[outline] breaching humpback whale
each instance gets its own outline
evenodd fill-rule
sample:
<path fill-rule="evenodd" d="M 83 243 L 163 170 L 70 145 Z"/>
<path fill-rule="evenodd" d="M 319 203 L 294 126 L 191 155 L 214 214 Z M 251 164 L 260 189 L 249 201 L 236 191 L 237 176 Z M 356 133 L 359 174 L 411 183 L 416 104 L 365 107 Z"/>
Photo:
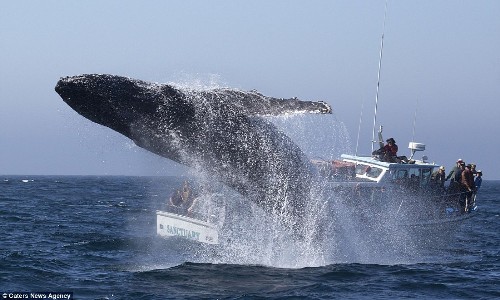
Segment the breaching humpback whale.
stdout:
<path fill-rule="evenodd" d="M 301 101 L 297 99 L 280 99 L 265 96 L 255 91 L 248 92 L 225 88 L 202 90 L 192 90 L 168 84 L 152 83 L 120 76 L 91 74 L 61 78 L 54 89 L 64 101 L 79 114 L 92 121 L 110 128 L 128 137 L 137 145 L 156 154 L 191 167 L 210 172 L 215 177 L 268 211 L 282 215 L 300 215 L 309 194 L 311 175 L 311 169 L 309 161 L 295 143 L 262 116 L 302 112 L 317 113 L 331 113 L 330 105 L 322 102 Z"/>

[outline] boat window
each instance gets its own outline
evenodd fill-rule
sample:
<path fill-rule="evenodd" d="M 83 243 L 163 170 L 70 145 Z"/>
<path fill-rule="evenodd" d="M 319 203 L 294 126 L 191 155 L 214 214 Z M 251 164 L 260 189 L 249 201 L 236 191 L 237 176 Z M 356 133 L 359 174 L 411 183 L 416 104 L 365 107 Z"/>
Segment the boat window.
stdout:
<path fill-rule="evenodd" d="M 365 165 L 359 164 L 357 165 L 356 165 L 355 169 L 355 173 L 358 175 L 364 175 L 366 172 L 367 168 L 368 168 L 370 167 Z"/>
<path fill-rule="evenodd" d="M 399 182 L 410 182 L 417 186 L 424 186 L 429 184 L 431 176 L 432 170 L 431 168 L 422 169 L 418 168 L 410 168 L 408 169 L 402 169 L 396 170 L 392 172 L 392 180 Z"/>
<path fill-rule="evenodd" d="M 401 179 L 405 179 L 408 178 L 408 170 L 404 169 L 400 169 L 393 173 L 393 180 Z"/>
<path fill-rule="evenodd" d="M 412 187 L 414 188 L 418 188 L 420 186 L 421 174 L 420 169 L 418 169 L 412 168 L 414 169 L 410 169 L 409 172 L 410 175 L 408 184 Z"/>
<path fill-rule="evenodd" d="M 412 179 L 414 181 L 420 181 L 420 169 L 410 169 L 409 171 L 409 175 L 410 179 Z"/>
<path fill-rule="evenodd" d="M 355 171 L 357 175 L 364 175 L 371 178 L 378 178 L 381 173 L 382 173 L 383 169 L 377 167 L 360 164 L 356 165 Z"/>
<path fill-rule="evenodd" d="M 431 175 L 432 170 L 430 168 L 428 169 L 422 169 L 421 181 L 421 185 L 423 186 L 428 185 L 430 181 Z"/>
<path fill-rule="evenodd" d="M 375 167 L 371 167 L 369 171 L 368 173 L 367 171 L 367 176 L 370 177 L 374 178 L 378 178 L 380 174 L 381 174 L 383 170 L 380 168 Z"/>

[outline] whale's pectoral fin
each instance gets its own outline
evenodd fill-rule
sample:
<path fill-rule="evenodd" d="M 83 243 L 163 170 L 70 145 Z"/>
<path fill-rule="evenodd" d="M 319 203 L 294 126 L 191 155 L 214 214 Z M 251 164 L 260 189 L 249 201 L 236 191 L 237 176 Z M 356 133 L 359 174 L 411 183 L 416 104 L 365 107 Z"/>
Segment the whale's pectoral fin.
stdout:
<path fill-rule="evenodd" d="M 248 115 L 279 115 L 292 114 L 305 113 L 328 114 L 332 114 L 332 109 L 330 105 L 325 102 L 321 101 L 303 101 L 296 98 L 287 99 L 283 99 L 268 97 L 263 97 L 259 105 L 250 108 L 247 112 Z"/>
<path fill-rule="evenodd" d="M 273 108 L 271 110 L 273 115 L 277 115 L 293 113 L 307 113 L 328 114 L 332 114 L 332 109 L 330 105 L 323 101 L 303 101 L 296 98 L 288 99 L 280 99 L 272 98 L 268 101 L 270 101 Z"/>
<path fill-rule="evenodd" d="M 332 109 L 330 105 L 322 101 L 303 101 L 296 98 L 285 99 L 283 98 L 276 98 L 265 96 L 256 91 L 244 92 L 236 90 L 224 90 L 225 94 L 230 100 L 231 105 L 238 107 L 240 113 L 247 115 L 278 115 L 302 113 L 332 114 Z"/>

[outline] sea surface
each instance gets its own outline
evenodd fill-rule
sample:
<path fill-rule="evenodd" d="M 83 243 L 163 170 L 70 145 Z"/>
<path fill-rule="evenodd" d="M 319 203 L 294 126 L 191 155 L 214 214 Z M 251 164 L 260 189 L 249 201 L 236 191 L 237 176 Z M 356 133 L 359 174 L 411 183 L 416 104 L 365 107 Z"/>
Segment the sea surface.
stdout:
<path fill-rule="evenodd" d="M 401 256 L 382 255 L 365 244 L 362 251 L 358 251 L 358 242 L 349 240 L 349 233 L 332 240 L 329 250 L 335 251 L 349 244 L 349 251 L 337 258 L 319 259 L 302 248 L 295 252 L 293 240 L 280 248 L 265 239 L 245 238 L 247 242 L 226 239 L 223 246 L 206 246 L 176 238 L 165 239 L 156 235 L 155 211 L 164 205 L 170 194 L 183 183 L 184 178 L 176 177 L 54 176 L 0 176 L 0 297 L 7 299 L 14 294 L 21 295 L 28 293 L 70 292 L 75 299 L 500 299 L 500 181 L 484 181 L 477 200 L 478 210 L 475 216 L 459 224 L 444 244 L 428 245 L 424 249 Z M 233 217 L 226 221 L 233 232 L 256 226 L 259 222 Z M 265 235 L 265 230 L 258 229 L 260 234 Z"/>

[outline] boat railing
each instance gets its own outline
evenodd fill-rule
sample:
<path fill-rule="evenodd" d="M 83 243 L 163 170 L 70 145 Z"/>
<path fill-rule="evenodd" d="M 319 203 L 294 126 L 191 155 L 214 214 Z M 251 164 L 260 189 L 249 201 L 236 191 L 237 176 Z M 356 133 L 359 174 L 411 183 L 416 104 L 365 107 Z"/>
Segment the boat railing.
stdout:
<path fill-rule="evenodd" d="M 389 206 L 393 208 L 396 214 L 407 215 L 408 210 L 415 212 L 415 208 L 420 211 L 419 216 L 425 215 L 437 219 L 444 217 L 449 217 L 456 216 L 476 210 L 476 192 L 472 193 L 456 190 L 452 190 L 431 186 L 421 187 L 417 189 L 410 189 L 406 186 L 372 186 L 357 184 L 355 185 L 339 185 L 334 188 L 335 193 L 340 196 L 340 198 L 353 204 L 357 207 L 363 207 L 376 209 L 372 211 L 379 211 L 381 208 Z"/>
<path fill-rule="evenodd" d="M 472 192 L 468 192 L 461 191 L 457 192 L 446 192 L 441 195 L 434 196 L 441 198 L 441 202 L 446 204 L 455 203 L 459 204 L 464 206 L 466 212 L 470 211 L 470 209 L 474 208 L 476 205 L 476 200 L 477 192 L 475 191 L 471 193 Z"/>
<path fill-rule="evenodd" d="M 416 194 L 418 200 L 422 197 L 428 202 L 424 202 L 424 207 L 433 207 L 438 209 L 426 209 L 429 213 L 433 211 L 438 214 L 444 214 L 448 215 L 453 214 L 461 214 L 470 212 L 476 210 L 476 200 L 477 192 L 473 192 L 473 193 L 461 191 L 456 191 L 450 192 L 444 189 L 441 191 L 435 191 L 430 190 L 420 194 Z M 402 197 L 400 206 L 405 203 L 404 197 Z"/>

